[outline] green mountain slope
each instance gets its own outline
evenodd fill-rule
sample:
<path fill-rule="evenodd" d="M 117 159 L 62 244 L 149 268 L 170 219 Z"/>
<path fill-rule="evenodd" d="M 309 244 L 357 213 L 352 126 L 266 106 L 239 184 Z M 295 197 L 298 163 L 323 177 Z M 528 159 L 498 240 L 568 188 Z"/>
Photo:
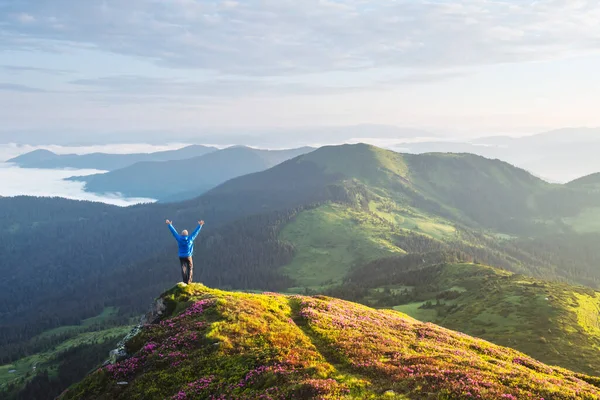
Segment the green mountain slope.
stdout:
<path fill-rule="evenodd" d="M 420 320 L 428 321 L 483 338 L 500 345 L 512 347 L 544 362 L 595 375 L 600 375 L 600 366 L 597 355 L 600 348 L 600 325 L 597 320 L 600 313 L 600 292 L 586 288 L 532 278 L 480 265 L 455 262 L 459 257 L 446 253 L 430 253 L 381 259 L 365 265 L 352 271 L 345 283 L 329 290 L 330 294 L 378 307 L 393 307 Z"/>
<path fill-rule="evenodd" d="M 555 229 L 556 219 L 577 215 L 588 207 L 600 205 L 600 197 L 596 193 L 578 190 L 562 185 L 551 185 L 520 169 L 498 160 L 492 160 L 470 154 L 457 154 L 435 153 L 417 155 L 396 153 L 371 146 L 359 144 L 323 148 L 300 159 L 305 162 L 312 162 L 324 168 L 325 172 L 338 174 L 346 179 L 355 179 L 368 187 L 370 192 L 381 197 L 389 198 L 399 204 L 412 206 L 426 212 L 464 224 L 514 234 L 528 234 L 544 232 Z"/>
<path fill-rule="evenodd" d="M 261 171 L 272 167 L 284 161 L 313 150 L 307 147 L 289 150 L 262 150 L 245 147 L 233 147 L 216 151 L 197 157 L 179 160 L 159 162 L 142 162 L 104 174 L 70 178 L 70 179 L 85 182 L 85 191 L 101 193 L 120 193 L 126 196 L 153 198 L 170 201 L 181 201 L 199 196 L 207 191 L 228 180 L 239 176 Z"/>
<path fill-rule="evenodd" d="M 392 311 L 379 311 L 333 298 L 231 293 L 209 289 L 201 285 L 174 288 L 163 295 L 160 303 L 166 306 L 165 313 L 124 344 L 129 356 L 120 362 L 104 367 L 64 393 L 60 399 L 170 399 L 230 398 L 247 399 L 364 399 L 368 398 L 413 399 L 522 399 L 526 398 L 565 399 L 594 399 L 600 396 L 599 379 L 543 364 L 518 352 L 429 324 L 419 322 L 403 314 Z"/>
<path fill-rule="evenodd" d="M 149 153 L 119 154 L 95 153 L 81 155 L 71 154 L 59 155 L 47 150 L 36 150 L 8 160 L 8 162 L 14 163 L 23 168 L 42 168 L 57 169 L 64 168 L 87 169 L 94 169 L 110 171 L 126 167 L 141 162 L 179 160 L 197 157 L 217 150 L 217 148 L 198 145 L 191 145 L 180 149 Z"/>

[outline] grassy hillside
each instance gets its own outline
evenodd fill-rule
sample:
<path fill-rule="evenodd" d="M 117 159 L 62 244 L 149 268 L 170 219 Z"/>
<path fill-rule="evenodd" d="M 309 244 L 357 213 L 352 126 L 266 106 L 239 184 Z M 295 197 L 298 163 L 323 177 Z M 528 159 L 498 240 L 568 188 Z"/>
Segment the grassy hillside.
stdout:
<path fill-rule="evenodd" d="M 342 146 L 326 147 L 302 157 L 301 160 L 318 164 L 328 173 L 338 174 L 346 179 L 356 179 L 372 189 L 378 194 L 443 217 L 469 225 L 514 234 L 541 234 L 562 229 L 555 223 L 563 218 L 576 216 L 590 207 L 597 207 L 600 203 L 600 194 L 594 190 L 586 190 L 568 185 L 558 185 L 550 184 L 526 172 L 507 163 L 470 154 L 433 153 L 416 155 L 396 153 L 371 146 L 359 144 Z"/>
<path fill-rule="evenodd" d="M 220 398 L 263 399 L 365 399 L 369 398 L 412 399 L 434 398 L 439 399 L 540 399 L 594 399 L 600 396 L 600 380 L 545 365 L 518 352 L 416 320 L 395 311 L 377 310 L 332 298 L 232 293 L 209 289 L 201 285 L 173 288 L 162 296 L 167 308 L 160 321 L 146 327 L 125 345 L 131 358 L 98 370 L 64 393 L 60 399 L 130 399 L 134 398 L 157 399 Z"/>
<path fill-rule="evenodd" d="M 433 263 L 424 255 L 419 257 L 400 257 L 376 261 L 352 272 L 345 286 L 332 289 L 331 293 L 378 307 L 390 307 L 424 321 L 428 321 L 489 340 L 497 344 L 516 348 L 544 362 L 595 375 L 600 375 L 600 363 L 597 356 L 600 349 L 600 293 L 591 289 L 553 282 L 544 281 L 480 265 L 464 263 Z"/>
<path fill-rule="evenodd" d="M 319 286 L 329 282 L 340 282 L 351 268 L 375 259 L 405 252 L 393 244 L 390 229 L 379 220 L 352 208 L 338 204 L 328 204 L 317 208 L 303 212 L 295 218 L 294 222 L 285 226 L 279 236 L 281 240 L 288 241 L 294 245 L 295 251 L 295 257 L 291 263 L 282 268 L 282 272 L 293 279 L 299 285 L 311 287 Z"/>

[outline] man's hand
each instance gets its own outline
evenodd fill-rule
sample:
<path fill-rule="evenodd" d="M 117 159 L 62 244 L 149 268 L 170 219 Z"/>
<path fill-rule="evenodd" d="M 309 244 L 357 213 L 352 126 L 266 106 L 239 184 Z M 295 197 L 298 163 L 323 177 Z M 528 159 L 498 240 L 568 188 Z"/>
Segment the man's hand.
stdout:
<path fill-rule="evenodd" d="M 197 222 L 199 223 L 198 224 L 202 226 L 204 225 L 204 221 L 202 220 L 201 220 Z"/>
<path fill-rule="evenodd" d="M 167 219 L 166 222 L 166 224 L 170 225 L 172 222 L 171 221 Z"/>

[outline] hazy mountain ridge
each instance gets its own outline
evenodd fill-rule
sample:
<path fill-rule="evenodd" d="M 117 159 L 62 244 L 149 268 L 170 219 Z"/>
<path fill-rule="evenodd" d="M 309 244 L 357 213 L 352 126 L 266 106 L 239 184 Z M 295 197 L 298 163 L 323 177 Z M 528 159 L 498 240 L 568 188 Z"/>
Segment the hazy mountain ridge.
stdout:
<path fill-rule="evenodd" d="M 314 150 L 308 147 L 286 150 L 266 150 L 256 149 L 240 146 L 235 146 L 223 150 L 219 150 L 197 157 L 180 160 L 137 163 L 128 167 L 103 174 L 70 178 L 74 180 L 85 182 L 85 190 L 98 193 L 119 193 L 125 196 L 155 198 L 162 200 L 181 201 L 199 196 L 207 191 L 232 178 L 268 169 L 286 160 Z"/>
<path fill-rule="evenodd" d="M 396 146 L 399 150 L 414 153 L 441 152 L 467 152 L 490 158 L 497 158 L 525 169 L 536 175 L 552 181 L 565 183 L 586 175 L 600 171 L 600 162 L 597 155 L 600 151 L 600 128 L 566 128 L 534 135 L 518 137 L 500 136 L 479 138 L 470 140 L 440 141 L 433 141 L 417 143 L 409 143 Z"/>
<path fill-rule="evenodd" d="M 266 148 L 283 148 L 332 144 L 359 139 L 376 139 L 380 138 L 393 139 L 409 139 L 439 137 L 438 133 L 420 129 L 379 124 L 359 124 L 355 125 L 317 126 L 301 128 L 276 128 L 246 129 L 241 134 L 238 129 L 212 131 L 208 129 L 199 130 L 195 129 L 172 131 L 154 130 L 119 132 L 103 132 L 103 134 L 87 137 L 76 132 L 59 131 L 49 134 L 45 132 L 23 131 L 17 134 L 0 131 L 0 141 L 7 143 L 16 143 L 30 145 L 56 145 L 75 146 L 130 143 L 135 142 L 162 145 L 167 141 L 185 143 L 196 143 L 200 140 L 204 143 L 210 143 L 221 146 L 229 146 L 233 143 L 249 146 L 256 146 Z"/>
<path fill-rule="evenodd" d="M 600 173 L 595 173 L 590 175 L 589 175 L 579 178 L 568 183 L 568 185 L 574 187 L 578 187 L 595 186 L 599 184 L 600 184 Z"/>
<path fill-rule="evenodd" d="M 181 160 L 200 156 L 217 150 L 217 148 L 198 145 L 190 145 L 180 149 L 149 153 L 116 154 L 102 153 L 93 153 L 80 155 L 76 154 L 57 154 L 50 151 L 41 149 L 30 152 L 8 160 L 7 162 L 15 164 L 23 168 L 38 168 L 59 169 L 63 168 L 76 169 L 92 169 L 110 171 L 126 167 L 139 162 Z"/>

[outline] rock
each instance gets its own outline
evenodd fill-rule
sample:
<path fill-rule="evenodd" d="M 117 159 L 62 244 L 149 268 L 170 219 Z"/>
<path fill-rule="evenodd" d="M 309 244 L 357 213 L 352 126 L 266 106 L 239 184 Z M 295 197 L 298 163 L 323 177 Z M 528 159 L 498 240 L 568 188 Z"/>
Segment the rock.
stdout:
<path fill-rule="evenodd" d="M 103 366 L 117 363 L 130 357 L 125 348 L 126 343 L 138 334 L 142 330 L 143 326 L 150 324 L 154 324 L 158 322 L 167 308 L 162 298 L 159 298 L 154 302 L 149 311 L 141 318 L 140 323 L 136 326 L 118 343 L 117 348 L 110 351 L 108 360 L 104 362 Z"/>
<path fill-rule="evenodd" d="M 166 305 L 163 299 L 159 297 L 153 304 L 150 310 L 142 319 L 140 324 L 142 325 L 149 324 L 153 324 L 158 322 L 166 309 Z"/>

